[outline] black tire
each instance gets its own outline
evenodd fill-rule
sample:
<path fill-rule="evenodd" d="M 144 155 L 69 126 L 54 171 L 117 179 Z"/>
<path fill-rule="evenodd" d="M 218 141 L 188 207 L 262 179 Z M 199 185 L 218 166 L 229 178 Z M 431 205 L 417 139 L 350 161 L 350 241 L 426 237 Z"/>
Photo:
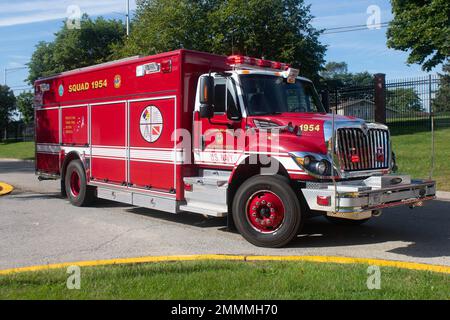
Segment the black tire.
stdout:
<path fill-rule="evenodd" d="M 65 183 L 65 176 L 63 180 L 62 178 L 60 182 L 61 196 L 63 198 L 67 198 L 67 195 Z"/>
<path fill-rule="evenodd" d="M 67 167 L 65 175 L 65 188 L 67 196 L 70 202 L 74 205 L 80 207 L 87 206 L 91 205 L 94 201 L 96 197 L 95 187 L 89 186 L 88 187 L 84 168 L 80 160 L 72 160 Z M 74 192 L 74 188 L 72 187 L 71 182 L 72 175 L 77 175 L 79 179 L 79 183 L 76 192 Z"/>
<path fill-rule="evenodd" d="M 350 226 L 358 226 L 363 224 L 370 220 L 371 218 L 364 219 L 360 220 L 355 220 L 339 218 L 327 216 L 325 216 L 327 220 L 337 225 Z"/>
<path fill-rule="evenodd" d="M 278 175 L 270 176 L 263 176 L 259 175 L 251 178 L 244 182 L 238 190 L 233 200 L 232 209 L 233 219 L 237 229 L 244 238 L 251 243 L 257 246 L 274 248 L 283 246 L 290 242 L 297 234 L 303 224 L 304 221 L 300 203 L 294 191 L 291 187 L 287 178 Z M 259 192 L 264 192 L 265 190 L 277 196 L 282 202 L 284 209 L 284 218 L 279 226 L 272 232 L 268 233 L 257 230 L 249 220 L 247 213 L 250 199 Z"/>

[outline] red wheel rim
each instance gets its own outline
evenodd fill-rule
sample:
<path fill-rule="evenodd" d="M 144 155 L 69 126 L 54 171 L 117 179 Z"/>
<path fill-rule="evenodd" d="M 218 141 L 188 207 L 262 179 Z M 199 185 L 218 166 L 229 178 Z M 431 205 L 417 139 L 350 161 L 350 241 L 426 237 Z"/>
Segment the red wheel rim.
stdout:
<path fill-rule="evenodd" d="M 248 220 L 254 229 L 262 233 L 272 233 L 279 229 L 284 220 L 285 208 L 282 200 L 274 192 L 263 190 L 265 191 L 259 191 L 251 196 L 247 202 L 246 211 Z"/>
<path fill-rule="evenodd" d="M 77 172 L 75 171 L 74 170 L 71 174 L 70 181 L 70 187 L 72 195 L 76 197 L 79 195 L 80 191 L 80 187 L 81 183 L 80 178 Z"/>

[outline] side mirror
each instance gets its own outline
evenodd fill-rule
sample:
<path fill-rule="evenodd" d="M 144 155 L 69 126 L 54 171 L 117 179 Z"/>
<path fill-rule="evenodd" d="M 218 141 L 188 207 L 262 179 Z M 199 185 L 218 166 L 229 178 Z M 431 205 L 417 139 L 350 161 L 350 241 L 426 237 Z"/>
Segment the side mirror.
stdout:
<path fill-rule="evenodd" d="M 214 77 L 210 76 L 204 76 L 200 78 L 200 95 L 199 99 L 201 104 L 200 109 L 200 118 L 212 118 L 214 114 L 213 102 L 214 100 Z"/>
<path fill-rule="evenodd" d="M 211 76 L 205 76 L 200 78 L 200 102 L 203 106 L 203 104 L 208 105 L 213 105 L 214 97 L 214 78 Z"/>

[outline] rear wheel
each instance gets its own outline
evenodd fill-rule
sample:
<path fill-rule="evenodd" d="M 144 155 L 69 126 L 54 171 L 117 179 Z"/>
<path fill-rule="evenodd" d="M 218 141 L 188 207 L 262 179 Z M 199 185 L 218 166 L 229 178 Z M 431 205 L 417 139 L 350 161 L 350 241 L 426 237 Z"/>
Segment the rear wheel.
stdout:
<path fill-rule="evenodd" d="M 234 198 L 232 207 L 233 219 L 238 230 L 245 239 L 256 246 L 267 247 L 282 247 L 292 240 L 297 234 L 303 222 L 301 207 L 297 197 L 290 185 L 288 179 L 278 175 L 274 176 L 255 176 L 246 181 L 238 190 Z"/>
<path fill-rule="evenodd" d="M 95 199 L 95 188 L 87 185 L 87 181 L 84 168 L 80 160 L 74 160 L 69 163 L 65 175 L 65 190 L 68 198 L 71 203 L 76 206 L 87 206 L 93 203 Z"/>

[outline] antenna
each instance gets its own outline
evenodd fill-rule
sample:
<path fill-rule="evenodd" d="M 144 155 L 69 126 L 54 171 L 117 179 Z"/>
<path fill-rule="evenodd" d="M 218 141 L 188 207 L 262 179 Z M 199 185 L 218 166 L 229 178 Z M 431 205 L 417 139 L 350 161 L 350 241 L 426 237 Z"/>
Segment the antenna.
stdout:
<path fill-rule="evenodd" d="M 335 117 L 336 107 L 332 107 L 334 108 L 331 108 L 332 112 L 332 133 L 331 142 L 332 146 L 331 151 L 331 159 L 332 163 L 331 174 L 334 190 L 334 208 L 333 213 L 336 213 L 337 203 L 338 198 L 337 197 L 337 187 L 336 180 L 334 175 L 335 169 L 334 154 L 335 156 Z"/>

